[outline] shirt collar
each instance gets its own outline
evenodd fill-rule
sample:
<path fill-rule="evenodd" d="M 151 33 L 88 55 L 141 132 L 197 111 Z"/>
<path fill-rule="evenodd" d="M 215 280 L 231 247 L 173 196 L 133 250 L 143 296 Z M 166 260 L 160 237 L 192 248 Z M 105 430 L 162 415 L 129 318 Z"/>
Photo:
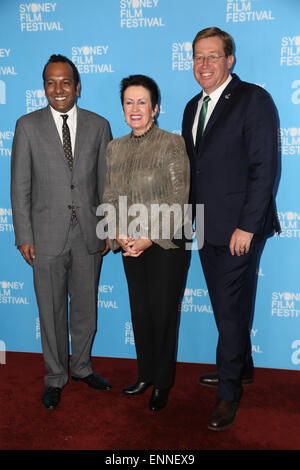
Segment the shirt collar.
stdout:
<path fill-rule="evenodd" d="M 69 120 L 73 120 L 76 116 L 77 111 L 77 107 L 75 103 L 74 105 L 67 113 L 63 113 L 59 112 L 49 105 L 54 119 L 56 121 L 60 121 L 61 119 L 61 117 L 59 117 L 63 114 L 68 114 L 69 118 Z"/>
<path fill-rule="evenodd" d="M 219 87 L 211 93 L 208 95 L 215 104 L 219 99 L 221 95 L 229 83 L 232 79 L 232 77 L 230 73 L 229 75 L 224 83 Z M 203 89 L 202 98 L 203 99 L 206 95 L 207 97 L 207 94 Z"/>

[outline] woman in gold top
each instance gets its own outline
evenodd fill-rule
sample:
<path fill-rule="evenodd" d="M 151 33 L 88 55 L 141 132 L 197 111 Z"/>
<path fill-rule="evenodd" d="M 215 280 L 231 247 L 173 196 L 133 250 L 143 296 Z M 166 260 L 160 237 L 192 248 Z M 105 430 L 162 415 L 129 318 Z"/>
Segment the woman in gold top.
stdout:
<path fill-rule="evenodd" d="M 153 388 L 149 406 L 152 411 L 159 411 L 167 405 L 169 389 L 173 386 L 176 358 L 177 334 L 180 298 L 188 265 L 189 254 L 181 240 L 175 240 L 174 235 L 182 232 L 184 221 L 184 205 L 188 203 L 189 189 L 189 162 L 182 137 L 159 129 L 156 124 L 155 117 L 158 111 L 159 90 L 155 82 L 149 77 L 142 75 L 133 75 L 121 81 L 121 100 L 126 121 L 132 130 L 129 134 L 111 141 L 107 148 L 107 175 L 103 202 L 112 205 L 115 211 L 115 217 L 107 217 L 109 229 L 109 242 L 112 250 L 122 249 L 124 267 L 128 285 L 130 303 L 138 366 L 138 379 L 136 383 L 122 390 L 126 396 L 135 396 L 141 394 L 152 384 Z"/>

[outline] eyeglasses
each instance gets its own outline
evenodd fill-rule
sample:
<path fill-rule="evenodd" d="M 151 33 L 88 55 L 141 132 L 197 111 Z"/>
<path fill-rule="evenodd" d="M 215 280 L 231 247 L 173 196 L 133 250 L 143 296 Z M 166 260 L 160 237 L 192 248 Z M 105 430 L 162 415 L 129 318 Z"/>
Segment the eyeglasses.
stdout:
<path fill-rule="evenodd" d="M 206 60 L 208 64 L 211 63 L 216 63 L 221 57 L 225 57 L 225 55 L 220 55 L 222 56 L 216 55 L 210 55 L 206 57 L 201 55 L 197 56 L 197 55 L 193 57 L 194 62 L 198 63 L 203 64 L 205 60 Z"/>

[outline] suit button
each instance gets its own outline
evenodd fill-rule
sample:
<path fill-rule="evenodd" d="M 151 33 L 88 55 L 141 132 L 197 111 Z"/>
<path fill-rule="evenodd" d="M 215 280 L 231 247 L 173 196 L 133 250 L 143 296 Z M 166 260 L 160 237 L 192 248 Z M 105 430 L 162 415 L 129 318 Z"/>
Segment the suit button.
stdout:
<path fill-rule="evenodd" d="M 196 170 L 196 174 L 201 174 L 204 173 L 200 170 Z"/>
<path fill-rule="evenodd" d="M 72 191 L 74 189 L 74 185 L 72 183 L 71 188 Z"/>
<path fill-rule="evenodd" d="M 68 209 L 72 209 L 72 206 L 70 205 L 68 205 Z"/>

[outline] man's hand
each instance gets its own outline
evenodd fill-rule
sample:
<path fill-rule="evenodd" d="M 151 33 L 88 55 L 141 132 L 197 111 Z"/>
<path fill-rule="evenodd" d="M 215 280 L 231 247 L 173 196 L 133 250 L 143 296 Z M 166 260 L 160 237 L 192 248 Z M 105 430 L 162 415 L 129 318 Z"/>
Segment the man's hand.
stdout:
<path fill-rule="evenodd" d="M 34 245 L 32 244 L 26 244 L 18 246 L 18 248 L 26 262 L 32 266 L 33 266 L 33 261 L 32 261 L 35 257 L 35 252 Z"/>
<path fill-rule="evenodd" d="M 232 234 L 229 246 L 231 254 L 234 255 L 240 256 L 244 254 L 249 252 L 251 242 L 254 234 L 249 232 L 247 232 L 237 228 Z"/>
<path fill-rule="evenodd" d="M 110 249 L 108 238 L 107 240 L 106 238 L 105 243 L 106 245 L 104 250 L 101 251 L 101 255 L 102 257 L 106 255 Z"/>

